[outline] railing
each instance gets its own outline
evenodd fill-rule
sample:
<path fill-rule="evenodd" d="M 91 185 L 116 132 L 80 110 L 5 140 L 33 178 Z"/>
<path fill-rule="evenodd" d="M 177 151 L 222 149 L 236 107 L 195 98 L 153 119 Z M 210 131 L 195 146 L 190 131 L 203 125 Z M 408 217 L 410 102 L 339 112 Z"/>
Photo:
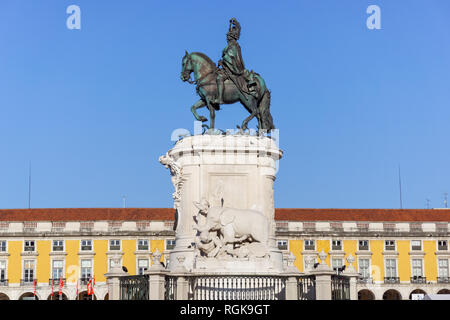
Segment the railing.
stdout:
<path fill-rule="evenodd" d="M 371 284 L 373 283 L 373 279 L 370 277 L 362 277 L 358 278 L 358 283 L 367 284 Z"/>
<path fill-rule="evenodd" d="M 33 286 L 34 284 L 35 279 L 21 279 L 20 281 L 20 285 L 23 286 Z"/>
<path fill-rule="evenodd" d="M 8 279 L 0 279 L 0 286 L 8 286 Z"/>
<path fill-rule="evenodd" d="M 86 278 L 80 278 L 80 285 L 87 285 L 88 283 L 91 279 L 90 277 Z"/>
<path fill-rule="evenodd" d="M 316 291 L 315 276 L 311 275 L 309 276 L 301 276 L 297 278 L 298 298 L 300 300 L 316 300 Z"/>
<path fill-rule="evenodd" d="M 138 250 L 145 251 L 147 251 L 149 249 L 148 245 L 138 245 Z"/>
<path fill-rule="evenodd" d="M 448 277 L 437 277 L 437 283 L 450 283 L 450 278 Z"/>
<path fill-rule="evenodd" d="M 126 276 L 120 277 L 120 300 L 149 300 L 149 279 L 148 275 L 138 275 L 136 276 Z"/>
<path fill-rule="evenodd" d="M 282 277 L 272 276 L 256 276 L 225 275 L 221 276 L 202 276 L 190 277 L 189 282 L 189 286 L 190 290 L 189 295 L 189 300 L 285 300 L 285 285 L 286 279 Z"/>
<path fill-rule="evenodd" d="M 166 276 L 165 279 L 165 292 L 164 299 L 167 300 L 176 300 L 177 282 L 177 277 L 171 276 Z"/>
<path fill-rule="evenodd" d="M 350 300 L 350 282 L 348 277 L 340 275 L 332 275 L 331 278 L 331 288 L 332 300 Z"/>
<path fill-rule="evenodd" d="M 384 283 L 391 284 L 396 284 L 400 283 L 399 277 L 384 277 Z"/>
<path fill-rule="evenodd" d="M 60 284 L 61 278 L 50 278 L 49 281 L 49 285 L 52 285 L 52 280 L 54 286 L 58 286 L 58 288 Z M 66 278 L 62 278 L 63 284 L 64 287 L 66 283 Z"/>
<path fill-rule="evenodd" d="M 412 283 L 421 284 L 426 283 L 426 277 L 420 276 L 414 276 L 410 278 L 410 283 Z"/>

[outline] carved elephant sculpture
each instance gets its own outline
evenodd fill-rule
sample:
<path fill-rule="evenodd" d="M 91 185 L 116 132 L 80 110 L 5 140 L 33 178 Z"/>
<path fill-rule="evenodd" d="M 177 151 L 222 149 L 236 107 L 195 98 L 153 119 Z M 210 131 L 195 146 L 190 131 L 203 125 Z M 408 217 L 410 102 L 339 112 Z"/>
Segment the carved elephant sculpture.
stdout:
<path fill-rule="evenodd" d="M 209 203 L 204 199 L 200 202 L 194 202 L 195 206 L 199 209 L 199 213 L 206 216 L 206 223 L 201 226 L 199 230 L 200 232 L 208 230 L 210 231 L 215 230 L 220 232 L 223 238 L 221 239 L 223 244 L 241 243 L 246 240 L 250 242 L 259 242 L 264 245 L 267 245 L 269 230 L 269 224 L 267 219 L 261 212 L 253 210 L 247 210 L 223 207 L 210 207 Z"/>

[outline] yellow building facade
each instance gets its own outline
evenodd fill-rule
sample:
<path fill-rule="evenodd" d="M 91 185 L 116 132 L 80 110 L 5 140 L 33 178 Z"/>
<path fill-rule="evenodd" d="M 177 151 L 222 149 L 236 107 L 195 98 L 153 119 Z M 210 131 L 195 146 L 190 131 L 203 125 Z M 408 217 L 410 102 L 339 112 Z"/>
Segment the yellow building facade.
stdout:
<path fill-rule="evenodd" d="M 59 299 L 60 282 L 63 282 L 61 298 L 70 300 L 81 299 L 109 299 L 105 276 L 117 258 L 129 275 L 142 274 L 152 263 L 152 254 L 157 251 L 162 253 L 161 264 L 170 264 L 168 252 L 175 246 L 174 215 L 173 209 L 131 209 L 56 209 L 0 210 L 0 299 Z M 325 262 L 339 272 L 351 263 L 360 275 L 357 287 L 360 299 L 413 299 L 414 295 L 427 294 L 450 293 L 449 268 L 450 257 L 448 225 L 450 210 L 403 210 L 399 216 L 398 210 L 376 213 L 361 209 L 355 215 L 354 210 L 300 209 L 276 209 L 276 234 L 279 249 L 287 256 L 292 253 L 296 258 L 294 264 L 300 272 L 308 273 L 319 260 L 317 255 L 323 251 L 328 255 Z M 95 278 L 94 296 L 86 296 L 87 282 Z"/>

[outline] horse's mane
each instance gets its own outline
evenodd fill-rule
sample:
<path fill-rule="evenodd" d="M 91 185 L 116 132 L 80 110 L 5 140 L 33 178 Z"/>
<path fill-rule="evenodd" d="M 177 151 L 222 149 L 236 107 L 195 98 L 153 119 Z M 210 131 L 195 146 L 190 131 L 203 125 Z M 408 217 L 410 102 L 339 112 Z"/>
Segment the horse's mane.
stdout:
<path fill-rule="evenodd" d="M 205 60 L 210 64 L 215 66 L 216 65 L 208 56 L 203 53 L 199 52 L 194 52 L 190 54 L 192 55 L 196 55 L 201 57 Z"/>

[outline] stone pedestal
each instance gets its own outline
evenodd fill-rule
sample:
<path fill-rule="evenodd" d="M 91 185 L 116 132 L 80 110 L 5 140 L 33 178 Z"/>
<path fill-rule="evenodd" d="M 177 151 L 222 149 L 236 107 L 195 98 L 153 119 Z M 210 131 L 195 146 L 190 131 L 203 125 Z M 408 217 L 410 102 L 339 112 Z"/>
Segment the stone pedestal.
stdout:
<path fill-rule="evenodd" d="M 177 211 L 176 226 L 176 245 L 170 255 L 170 271 L 180 267 L 180 263 L 189 271 L 194 271 L 197 267 L 206 268 L 210 271 L 227 270 L 228 274 L 234 270 L 251 272 L 262 271 L 283 271 L 282 254 L 276 247 L 275 233 L 273 186 L 277 169 L 278 161 L 282 156 L 282 152 L 271 138 L 245 135 L 197 135 L 183 138 L 165 155 L 160 158 L 160 162 L 170 169 L 175 190 L 173 195 L 174 201 L 174 206 Z M 251 262 L 232 260 L 214 263 L 211 259 L 197 259 L 198 254 L 195 244 L 196 230 L 193 228 L 195 224 L 194 216 L 202 224 L 203 215 L 198 215 L 199 210 L 193 203 L 206 199 L 212 207 L 225 207 L 239 209 L 251 209 L 261 212 L 267 219 L 269 223 L 269 258 Z"/>

